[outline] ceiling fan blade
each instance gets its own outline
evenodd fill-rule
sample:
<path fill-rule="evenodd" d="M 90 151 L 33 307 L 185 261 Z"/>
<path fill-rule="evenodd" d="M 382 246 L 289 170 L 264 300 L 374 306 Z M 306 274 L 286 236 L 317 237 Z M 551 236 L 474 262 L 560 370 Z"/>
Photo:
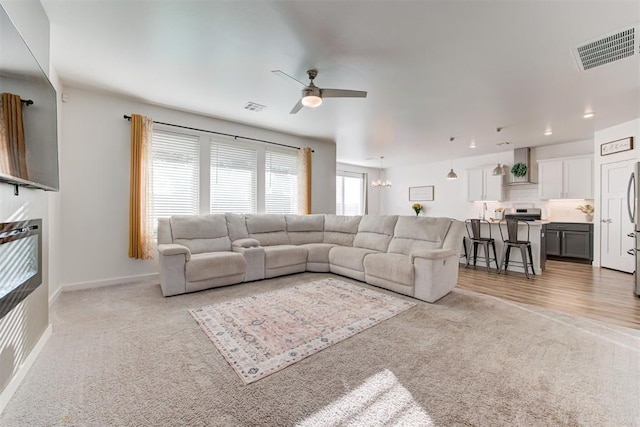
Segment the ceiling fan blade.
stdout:
<path fill-rule="evenodd" d="M 364 98 L 368 95 L 366 91 L 347 90 L 337 89 L 321 89 L 321 93 L 323 98 L 329 98 L 333 97 L 334 98 L 338 97 L 349 98 Z"/>
<path fill-rule="evenodd" d="M 272 70 L 272 73 L 288 81 L 287 78 L 292 80 L 300 84 L 301 85 L 306 87 L 306 85 L 295 78 L 287 74 L 280 70 Z"/>
<path fill-rule="evenodd" d="M 300 99 L 290 112 L 290 114 L 295 114 L 303 107 L 302 100 Z"/>

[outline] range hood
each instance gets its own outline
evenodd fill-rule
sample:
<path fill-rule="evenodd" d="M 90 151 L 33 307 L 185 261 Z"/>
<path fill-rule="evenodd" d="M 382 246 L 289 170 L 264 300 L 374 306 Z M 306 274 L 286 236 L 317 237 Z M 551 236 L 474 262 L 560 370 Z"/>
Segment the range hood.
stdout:
<path fill-rule="evenodd" d="M 506 184 L 509 185 L 518 185 L 537 184 L 537 165 L 532 161 L 530 148 L 526 147 L 524 148 L 520 148 L 514 149 L 514 165 L 518 163 L 524 163 L 527 167 L 527 173 L 521 177 L 517 177 L 509 172 Z"/>

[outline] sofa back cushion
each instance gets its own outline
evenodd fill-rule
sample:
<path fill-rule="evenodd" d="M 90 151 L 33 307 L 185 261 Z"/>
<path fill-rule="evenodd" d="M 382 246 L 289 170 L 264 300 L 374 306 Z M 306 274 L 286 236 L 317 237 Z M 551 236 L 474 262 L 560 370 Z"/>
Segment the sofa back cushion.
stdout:
<path fill-rule="evenodd" d="M 436 249 L 441 249 L 445 238 L 452 222 L 450 218 L 419 217 L 413 216 L 400 216 L 396 224 L 393 238 L 389 245 L 388 252 L 408 255 L 417 251 Z"/>
<path fill-rule="evenodd" d="M 258 240 L 262 246 L 286 245 L 290 242 L 286 230 L 286 222 L 283 214 L 247 214 L 245 217 L 247 230 L 250 238 Z"/>
<path fill-rule="evenodd" d="M 228 232 L 226 220 L 224 214 L 212 214 L 199 216 L 189 215 L 184 215 L 172 216 L 170 219 L 173 242 L 188 247 L 193 254 L 209 252 L 227 251 L 231 251 L 231 243 Z"/>
<path fill-rule="evenodd" d="M 319 214 L 313 215 L 300 215 L 286 214 L 285 216 L 286 228 L 289 240 L 291 244 L 296 245 L 315 243 L 323 243 L 324 216 Z"/>
<path fill-rule="evenodd" d="M 245 221 L 245 217 L 243 214 L 229 213 L 225 213 L 225 216 L 229 233 L 229 236 L 232 242 L 237 240 L 244 239 L 249 237 Z"/>
<path fill-rule="evenodd" d="M 336 245 L 352 247 L 354 242 L 355 236 L 358 231 L 358 227 L 362 217 L 360 216 L 343 216 L 327 214 L 324 217 L 324 230 L 323 243 L 337 244 Z"/>
<path fill-rule="evenodd" d="M 360 222 L 357 233 L 354 240 L 354 247 L 369 249 L 381 252 L 387 252 L 389 244 L 393 236 L 394 230 L 398 217 L 397 215 L 365 215 Z"/>

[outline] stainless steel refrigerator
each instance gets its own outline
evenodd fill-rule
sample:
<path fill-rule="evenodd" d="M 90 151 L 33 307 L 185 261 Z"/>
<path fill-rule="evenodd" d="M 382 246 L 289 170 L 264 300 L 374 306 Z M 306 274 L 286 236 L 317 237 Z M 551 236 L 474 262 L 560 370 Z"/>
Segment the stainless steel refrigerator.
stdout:
<path fill-rule="evenodd" d="M 636 262 L 635 283 L 635 292 L 637 296 L 640 296 L 640 221 L 640 162 L 637 162 L 630 177 L 627 190 L 627 204 L 630 221 L 634 224 L 634 233 L 629 237 L 635 237 L 635 247 L 629 251 L 630 254 L 634 254 Z"/>

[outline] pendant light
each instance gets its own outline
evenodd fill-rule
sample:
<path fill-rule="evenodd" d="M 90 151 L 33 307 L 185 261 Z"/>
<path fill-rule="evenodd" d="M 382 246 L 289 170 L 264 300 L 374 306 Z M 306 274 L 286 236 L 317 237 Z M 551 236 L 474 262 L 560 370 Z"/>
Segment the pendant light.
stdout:
<path fill-rule="evenodd" d="M 502 166 L 499 161 L 497 165 L 493 170 L 492 173 L 493 176 L 501 176 L 505 175 L 505 166 L 507 165 Z M 496 130 L 497 133 L 501 132 L 502 128 L 503 127 L 497 127 Z"/>
<path fill-rule="evenodd" d="M 392 186 L 391 182 L 385 179 L 384 169 L 383 166 L 383 162 L 384 156 L 380 156 L 380 167 L 378 173 L 378 177 L 377 181 L 372 181 L 371 186 L 375 188 L 388 188 Z"/>
<path fill-rule="evenodd" d="M 447 180 L 456 180 L 458 177 L 454 170 L 453 171 L 452 162 L 452 149 L 450 149 L 450 158 L 451 168 L 449 172 L 446 177 Z M 450 137 L 450 142 L 452 143 L 455 139 L 454 137 Z"/>

